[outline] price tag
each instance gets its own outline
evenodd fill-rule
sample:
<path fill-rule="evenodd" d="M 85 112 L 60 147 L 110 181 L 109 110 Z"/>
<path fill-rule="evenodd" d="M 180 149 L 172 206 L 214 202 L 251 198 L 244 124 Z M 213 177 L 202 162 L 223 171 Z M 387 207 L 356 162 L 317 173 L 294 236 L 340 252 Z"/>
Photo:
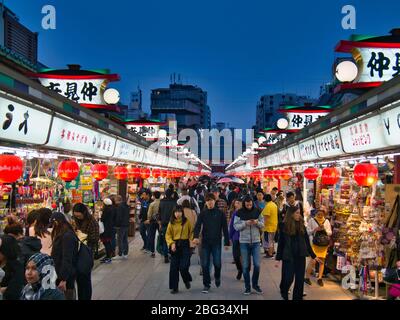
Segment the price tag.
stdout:
<path fill-rule="evenodd" d="M 3 200 L 8 200 L 9 199 L 9 195 L 3 195 Z"/>

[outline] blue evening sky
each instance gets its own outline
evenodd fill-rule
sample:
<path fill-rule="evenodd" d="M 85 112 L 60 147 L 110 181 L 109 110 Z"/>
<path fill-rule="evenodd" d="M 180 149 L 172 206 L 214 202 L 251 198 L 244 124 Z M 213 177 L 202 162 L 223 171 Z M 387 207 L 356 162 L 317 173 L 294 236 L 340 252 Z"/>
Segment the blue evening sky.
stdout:
<path fill-rule="evenodd" d="M 261 94 L 288 92 L 318 97 L 320 84 L 331 80 L 332 64 L 335 57 L 334 47 L 339 40 L 345 40 L 353 33 L 362 34 L 385 35 L 394 27 L 400 27 L 400 0 L 365 1 L 319 0 L 302 1 L 232 0 L 130 0 L 28 0 L 5 0 L 5 4 L 10 7 L 31 30 L 39 32 L 39 58 L 44 64 L 54 68 L 63 68 L 70 63 L 81 64 L 85 69 L 106 68 L 121 75 L 121 82 L 113 85 L 121 91 L 123 103 L 128 103 L 130 91 L 135 90 L 139 83 L 143 91 L 145 112 L 150 112 L 150 91 L 156 87 L 168 87 L 171 72 L 181 73 L 184 83 L 196 84 L 207 91 L 212 112 L 212 122 L 222 121 L 238 128 L 249 128 L 255 124 L 255 106 Z M 55 5 L 57 12 L 57 29 L 46 31 L 41 28 L 41 8 L 47 4 Z M 355 5 L 357 12 L 357 30 L 343 30 L 341 26 L 341 8 L 347 4 Z"/>

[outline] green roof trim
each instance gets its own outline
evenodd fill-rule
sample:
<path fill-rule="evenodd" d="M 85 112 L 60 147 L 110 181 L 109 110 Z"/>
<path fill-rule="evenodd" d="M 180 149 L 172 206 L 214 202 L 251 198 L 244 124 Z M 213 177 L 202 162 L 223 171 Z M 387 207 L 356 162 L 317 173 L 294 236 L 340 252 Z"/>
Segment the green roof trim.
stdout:
<path fill-rule="evenodd" d="M 354 34 L 356 35 L 352 35 L 350 38 L 351 41 L 361 41 L 372 38 L 374 38 L 377 36 L 369 35 L 360 35 Z"/>
<path fill-rule="evenodd" d="M 102 74 L 110 74 L 110 70 L 108 69 L 91 69 L 87 71 L 90 71 Z"/>
<path fill-rule="evenodd" d="M 14 79 L 2 73 L 0 73 L 0 82 L 10 87 L 14 87 Z"/>
<path fill-rule="evenodd" d="M 73 110 L 74 108 L 70 105 L 66 103 L 63 104 L 63 109 L 69 112 L 73 112 Z"/>

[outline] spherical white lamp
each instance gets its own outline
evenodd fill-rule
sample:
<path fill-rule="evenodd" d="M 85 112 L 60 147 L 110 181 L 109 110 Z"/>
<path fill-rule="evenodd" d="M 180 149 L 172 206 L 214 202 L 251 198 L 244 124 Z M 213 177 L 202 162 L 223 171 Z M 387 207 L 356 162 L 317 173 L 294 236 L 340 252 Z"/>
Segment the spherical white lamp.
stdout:
<path fill-rule="evenodd" d="M 161 129 L 160 131 L 159 129 L 158 135 L 159 139 L 165 139 L 167 136 L 167 131 L 163 129 Z"/>
<path fill-rule="evenodd" d="M 282 118 L 278 119 L 277 123 L 277 127 L 282 130 L 284 130 L 288 128 L 289 124 L 288 119 L 286 118 Z"/>
<path fill-rule="evenodd" d="M 183 151 L 183 153 L 187 154 L 189 152 L 188 148 L 184 148 Z"/>
<path fill-rule="evenodd" d="M 106 89 L 103 95 L 104 100 L 106 103 L 111 105 L 116 104 L 120 101 L 120 95 L 118 91 L 118 90 L 111 88 L 107 89 Z"/>
<path fill-rule="evenodd" d="M 256 142 L 255 141 L 252 145 L 252 149 L 257 149 L 259 146 L 260 145 Z"/>
<path fill-rule="evenodd" d="M 262 136 L 258 138 L 258 142 L 260 146 L 261 145 L 267 141 L 266 137 Z"/>
<path fill-rule="evenodd" d="M 171 145 L 174 147 L 177 147 L 179 143 L 177 143 L 179 142 L 175 139 L 171 141 Z"/>
<path fill-rule="evenodd" d="M 336 67 L 335 75 L 337 79 L 341 82 L 351 82 L 355 80 L 358 74 L 358 68 L 356 64 L 354 62 L 350 61 L 341 61 Z"/>

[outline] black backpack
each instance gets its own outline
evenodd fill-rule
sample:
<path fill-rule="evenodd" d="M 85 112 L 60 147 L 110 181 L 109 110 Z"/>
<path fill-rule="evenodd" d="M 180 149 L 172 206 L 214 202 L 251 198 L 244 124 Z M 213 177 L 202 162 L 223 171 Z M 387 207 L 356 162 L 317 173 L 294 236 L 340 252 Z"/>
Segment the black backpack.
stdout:
<path fill-rule="evenodd" d="M 329 245 L 330 241 L 330 237 L 327 234 L 325 230 L 321 230 L 323 231 L 317 231 L 313 237 L 313 244 L 316 246 L 324 247 Z M 316 219 L 314 219 L 320 227 L 322 227 L 321 226 Z"/>
<path fill-rule="evenodd" d="M 91 272 L 94 265 L 93 253 L 91 249 L 81 241 L 78 239 L 79 243 L 79 247 L 77 261 L 77 266 L 76 266 L 78 275 L 79 274 L 88 274 Z"/>

